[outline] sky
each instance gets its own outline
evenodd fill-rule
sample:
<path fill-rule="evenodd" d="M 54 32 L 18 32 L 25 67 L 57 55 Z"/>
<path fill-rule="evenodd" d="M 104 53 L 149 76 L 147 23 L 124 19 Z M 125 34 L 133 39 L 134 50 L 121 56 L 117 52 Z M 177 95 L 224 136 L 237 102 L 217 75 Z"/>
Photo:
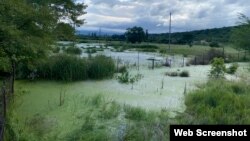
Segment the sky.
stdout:
<path fill-rule="evenodd" d="M 118 32 L 122 33 L 126 31 L 126 29 L 135 26 L 140 26 L 149 31 L 149 33 L 165 33 L 169 32 L 169 27 L 170 11 L 172 14 L 171 18 L 172 20 L 172 32 L 179 32 L 197 30 L 211 28 L 216 28 L 236 25 L 238 21 L 238 15 L 242 13 L 248 16 L 250 16 L 250 0 L 77 0 L 77 2 L 84 2 L 88 6 L 86 10 L 87 14 L 82 16 L 86 21 L 84 25 L 78 28 L 80 30 L 85 30 L 98 31 L 101 29 L 104 33 L 105 31 Z"/>

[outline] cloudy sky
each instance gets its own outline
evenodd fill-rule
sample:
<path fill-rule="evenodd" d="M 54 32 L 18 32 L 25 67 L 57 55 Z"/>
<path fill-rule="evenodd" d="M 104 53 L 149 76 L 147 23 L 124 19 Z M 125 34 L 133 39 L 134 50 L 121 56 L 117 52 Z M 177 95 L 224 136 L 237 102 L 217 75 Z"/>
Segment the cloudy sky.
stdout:
<path fill-rule="evenodd" d="M 144 29 L 148 29 L 150 33 L 163 33 L 168 32 L 169 22 L 169 13 L 172 12 L 172 31 L 175 32 L 196 30 L 210 28 L 229 26 L 235 25 L 238 20 L 237 16 L 241 13 L 248 15 L 250 12 L 250 0 L 76 0 L 79 2 L 83 2 L 89 6 L 86 10 L 87 14 L 82 17 L 86 19 L 87 23 L 78 29 L 98 31 L 100 27 L 102 31 L 106 31 L 123 32 L 128 28 L 134 26 L 140 26 L 144 28 Z"/>

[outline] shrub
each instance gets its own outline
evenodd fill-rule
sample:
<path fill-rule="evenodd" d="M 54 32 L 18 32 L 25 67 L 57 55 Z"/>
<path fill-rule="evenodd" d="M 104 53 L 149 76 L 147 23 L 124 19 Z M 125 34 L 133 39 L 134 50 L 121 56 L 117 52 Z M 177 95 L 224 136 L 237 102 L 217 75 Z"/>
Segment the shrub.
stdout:
<path fill-rule="evenodd" d="M 60 47 L 56 46 L 57 47 L 53 47 L 52 50 L 53 53 L 59 53 L 60 51 Z"/>
<path fill-rule="evenodd" d="M 181 77 L 189 77 L 189 72 L 184 70 L 185 71 L 183 71 L 178 75 Z"/>
<path fill-rule="evenodd" d="M 219 43 L 217 42 L 212 42 L 208 45 L 211 47 L 220 47 Z"/>
<path fill-rule="evenodd" d="M 90 60 L 89 66 L 88 73 L 89 78 L 94 79 L 101 79 L 108 78 L 112 77 L 115 71 L 115 66 L 114 62 L 111 57 L 107 57 L 103 55 L 99 55 Z"/>
<path fill-rule="evenodd" d="M 132 84 L 138 81 L 143 78 L 142 74 L 138 74 L 133 76 L 132 74 L 131 76 L 127 70 L 126 72 L 124 72 L 119 76 L 117 76 L 118 81 L 121 83 L 128 83 L 126 84 L 131 83 Z"/>
<path fill-rule="evenodd" d="M 216 78 L 216 79 L 220 78 L 224 78 L 224 73 L 226 72 L 226 68 L 224 63 L 224 59 L 222 58 L 214 58 L 211 63 L 212 68 L 211 69 L 209 75 L 210 78 Z"/>
<path fill-rule="evenodd" d="M 130 80 L 129 75 L 129 74 L 126 70 L 126 72 L 124 72 L 119 76 L 117 78 L 120 83 L 129 83 L 129 78 Z"/>
<path fill-rule="evenodd" d="M 228 67 L 226 72 L 229 74 L 235 74 L 239 66 L 237 63 L 233 63 L 229 68 Z"/>
<path fill-rule="evenodd" d="M 243 84 L 236 82 L 231 82 L 224 80 L 216 80 L 210 81 L 206 84 L 205 84 L 203 88 L 195 91 L 187 95 L 185 101 L 186 109 L 183 115 L 179 115 L 187 120 L 184 121 L 185 124 L 244 124 L 250 124 L 250 117 L 245 115 L 250 115 L 250 110 L 249 87 L 247 84 Z M 244 95 L 239 95 L 239 93 L 246 94 Z M 237 89 L 235 92 L 235 85 Z"/>
<path fill-rule="evenodd" d="M 71 54 L 79 55 L 82 54 L 82 50 L 79 48 L 77 47 L 71 46 L 65 49 L 65 51 L 66 53 Z"/>

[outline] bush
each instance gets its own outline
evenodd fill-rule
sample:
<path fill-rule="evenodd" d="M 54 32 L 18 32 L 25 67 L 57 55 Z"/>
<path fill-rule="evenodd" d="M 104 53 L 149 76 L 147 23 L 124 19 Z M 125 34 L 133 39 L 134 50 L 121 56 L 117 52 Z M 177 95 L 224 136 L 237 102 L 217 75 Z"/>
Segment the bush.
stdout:
<path fill-rule="evenodd" d="M 202 89 L 195 91 L 187 95 L 185 101 L 186 109 L 183 115 L 179 115 L 185 118 L 184 123 L 187 124 L 245 124 L 250 124 L 250 116 L 249 118 L 250 111 L 249 87 L 247 84 L 243 84 L 238 82 L 230 82 L 223 80 L 213 80 L 204 85 Z M 241 93 L 241 95 L 238 94 Z"/>
<path fill-rule="evenodd" d="M 80 48 L 72 46 L 71 46 L 65 49 L 66 54 L 67 53 L 70 54 L 81 55 L 82 54 L 82 50 Z"/>
<path fill-rule="evenodd" d="M 183 71 L 178 75 L 181 77 L 189 77 L 189 72 L 187 71 Z"/>
<path fill-rule="evenodd" d="M 166 72 L 165 75 L 173 77 L 178 77 L 176 76 L 185 77 L 189 77 L 189 72 L 184 70 L 185 71 L 179 72 L 181 73 L 177 72 Z M 179 71 L 178 69 L 177 71 Z"/>
<path fill-rule="evenodd" d="M 127 70 L 126 72 L 124 72 L 119 76 L 117 76 L 118 81 L 121 83 L 127 83 L 125 84 L 131 83 L 132 84 L 140 80 L 141 78 L 142 80 L 143 75 L 142 74 L 138 74 L 133 76 L 132 74 L 131 76 Z"/>
<path fill-rule="evenodd" d="M 219 43 L 217 42 L 212 42 L 208 45 L 211 47 L 220 47 Z"/>
<path fill-rule="evenodd" d="M 239 66 L 237 63 L 233 63 L 229 68 L 228 67 L 226 72 L 229 74 L 235 74 Z"/>
<path fill-rule="evenodd" d="M 120 83 L 129 83 L 129 79 L 130 79 L 128 71 L 127 71 L 125 72 L 124 72 L 119 76 L 117 78 Z"/>
<path fill-rule="evenodd" d="M 211 68 L 209 76 L 211 78 L 216 78 L 216 79 L 220 78 L 224 78 L 224 73 L 226 72 L 226 68 L 224 63 L 224 59 L 222 58 L 214 58 L 211 63 L 212 68 Z"/>
<path fill-rule="evenodd" d="M 107 57 L 102 55 L 99 55 L 90 60 L 89 66 L 88 73 L 89 78 L 94 79 L 101 79 L 108 78 L 112 77 L 115 71 L 115 66 L 114 62 L 111 57 Z"/>
<path fill-rule="evenodd" d="M 59 53 L 60 51 L 60 47 L 56 46 L 57 47 L 53 47 L 52 50 L 53 53 Z"/>

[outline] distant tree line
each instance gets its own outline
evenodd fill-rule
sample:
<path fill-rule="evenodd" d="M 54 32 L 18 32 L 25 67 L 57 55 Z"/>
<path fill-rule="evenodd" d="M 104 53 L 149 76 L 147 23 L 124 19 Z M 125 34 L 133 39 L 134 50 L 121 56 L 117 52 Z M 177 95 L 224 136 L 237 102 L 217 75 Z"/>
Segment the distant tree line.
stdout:
<path fill-rule="evenodd" d="M 225 27 L 221 28 L 216 28 L 210 29 L 200 30 L 185 32 L 181 32 L 171 33 L 171 43 L 174 44 L 184 44 L 191 45 L 196 42 L 199 41 L 205 41 L 209 43 L 213 43 L 213 45 L 216 43 L 226 43 L 230 42 L 231 33 L 233 29 L 237 28 L 239 27 Z M 141 27 L 135 27 L 137 26 L 130 28 L 126 29 L 128 30 L 123 34 L 105 35 L 100 36 L 93 32 L 92 34 L 86 35 L 79 35 L 77 36 L 81 39 L 88 39 L 93 40 L 93 39 L 97 40 L 97 39 L 101 40 L 116 41 L 126 41 L 131 40 L 131 41 L 139 37 L 136 37 L 136 35 L 130 33 L 134 32 L 138 32 L 141 36 L 139 40 L 144 41 L 155 43 L 167 43 L 169 42 L 168 33 L 152 34 L 151 34 L 146 30 Z"/>

